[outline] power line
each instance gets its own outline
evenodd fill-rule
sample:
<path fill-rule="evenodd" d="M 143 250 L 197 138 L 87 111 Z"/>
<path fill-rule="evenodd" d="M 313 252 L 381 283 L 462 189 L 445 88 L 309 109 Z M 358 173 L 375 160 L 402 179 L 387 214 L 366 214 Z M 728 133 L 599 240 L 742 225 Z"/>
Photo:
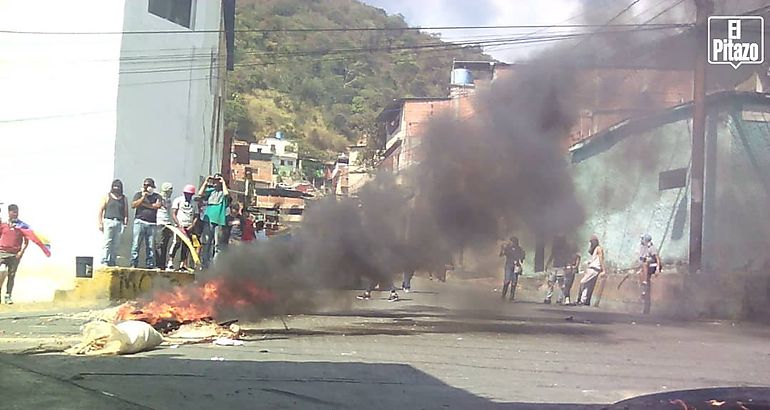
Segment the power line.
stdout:
<path fill-rule="evenodd" d="M 564 28 L 592 28 L 601 27 L 605 25 L 589 24 L 565 24 L 563 25 L 504 25 L 482 26 L 432 26 L 395 28 L 373 27 L 314 28 L 299 28 L 291 29 L 287 28 L 275 29 L 236 29 L 234 33 L 296 33 L 319 32 L 398 31 L 438 31 L 461 30 L 489 30 L 512 29 L 531 29 L 559 27 Z M 199 34 L 224 33 L 224 30 L 168 30 L 146 31 L 112 31 L 90 32 L 64 32 L 42 31 L 0 30 L 0 34 L 56 35 L 137 35 L 160 34 Z M 669 28 L 676 28 L 680 24 L 658 24 L 654 26 Z M 613 27 L 639 27 L 643 24 L 618 24 Z"/>
<path fill-rule="evenodd" d="M 446 42 L 442 41 L 430 43 L 416 44 L 407 44 L 395 46 L 349 48 L 345 49 L 321 49 L 278 51 L 258 51 L 244 52 L 239 54 L 253 56 L 257 58 L 273 60 L 248 63 L 239 63 L 235 66 L 269 65 L 279 63 L 279 59 L 293 57 L 304 57 L 338 55 L 350 55 L 363 53 L 384 52 L 398 52 L 461 49 L 479 47 L 491 47 L 505 45 L 537 44 L 596 34 L 608 35 L 613 34 L 660 30 L 664 28 L 652 27 L 620 30 L 609 29 L 593 32 L 572 32 L 556 33 L 540 36 L 527 35 L 522 37 L 500 37 L 481 40 L 477 40 Z M 141 56 L 133 56 L 127 61 L 120 60 L 126 64 L 166 64 L 160 67 L 142 69 L 138 67 L 121 69 L 120 74 L 138 74 L 212 69 L 221 58 L 216 54 L 207 53 L 199 54 L 188 55 L 148 56 L 147 60 L 141 60 Z M 184 65 L 178 65 L 173 63 L 191 63 Z"/>
<path fill-rule="evenodd" d="M 673 4 L 669 7 L 663 10 L 651 18 L 647 20 L 647 23 L 650 23 L 662 15 L 666 13 L 676 7 L 680 4 L 684 2 L 684 0 L 678 0 Z"/>

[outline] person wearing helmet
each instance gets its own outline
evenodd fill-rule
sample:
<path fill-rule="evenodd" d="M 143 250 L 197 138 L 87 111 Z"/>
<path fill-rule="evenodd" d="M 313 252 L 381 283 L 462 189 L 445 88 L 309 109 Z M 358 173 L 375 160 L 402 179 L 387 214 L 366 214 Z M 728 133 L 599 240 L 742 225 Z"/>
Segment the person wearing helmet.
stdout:
<path fill-rule="evenodd" d="M 196 186 L 189 184 L 183 188 L 183 194 L 174 199 L 171 208 L 172 210 L 171 215 L 175 223 L 187 236 L 191 235 L 192 228 L 196 225 L 199 213 L 196 201 L 193 198 L 196 192 Z M 173 262 L 177 251 L 181 248 L 179 271 L 189 271 L 188 267 L 189 251 L 186 245 L 185 247 L 181 240 L 175 236 L 174 241 L 168 262 L 168 266 L 173 270 Z"/>
<path fill-rule="evenodd" d="M 649 314 L 651 305 L 651 280 L 652 276 L 657 274 L 660 270 L 661 264 L 658 252 L 652 241 L 652 237 L 648 234 L 643 234 L 641 238 L 639 257 L 641 264 L 640 274 L 641 296 L 643 304 L 643 314 Z"/>

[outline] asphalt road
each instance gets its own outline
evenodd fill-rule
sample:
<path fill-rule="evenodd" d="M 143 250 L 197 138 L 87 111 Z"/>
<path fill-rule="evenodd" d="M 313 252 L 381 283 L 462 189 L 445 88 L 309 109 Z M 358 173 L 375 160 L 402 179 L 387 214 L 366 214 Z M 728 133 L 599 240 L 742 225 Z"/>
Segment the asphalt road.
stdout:
<path fill-rule="evenodd" d="M 0 314 L 0 382 L 3 387 L 0 408 L 128 408 L 197 409 L 219 408 L 420 409 L 474 408 L 555 409 L 603 408 L 606 404 L 643 394 L 709 387 L 770 386 L 770 329 L 764 326 L 725 322 L 681 322 L 600 311 L 595 308 L 561 307 L 530 303 L 504 303 L 491 290 L 469 289 L 457 284 L 438 284 L 417 279 L 416 286 L 420 291 L 402 295 L 401 302 L 385 302 L 386 293 L 376 294 L 372 301 L 354 301 L 353 292 L 325 296 L 329 306 L 314 313 L 287 317 L 288 331 L 279 319 L 245 324 L 245 346 L 224 347 L 205 344 L 163 348 L 129 357 L 72 357 L 56 354 L 21 354 L 25 349 L 66 345 L 75 340 L 86 316 L 45 312 L 15 314 L 6 310 Z"/>

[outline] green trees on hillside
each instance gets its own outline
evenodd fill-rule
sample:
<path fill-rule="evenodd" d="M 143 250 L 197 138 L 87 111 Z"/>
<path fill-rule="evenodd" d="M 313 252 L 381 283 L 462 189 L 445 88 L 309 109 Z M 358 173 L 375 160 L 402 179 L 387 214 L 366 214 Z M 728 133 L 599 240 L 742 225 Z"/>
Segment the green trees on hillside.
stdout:
<path fill-rule="evenodd" d="M 350 0 L 239 0 L 237 10 L 236 67 L 229 80 L 230 94 L 226 111 L 227 127 L 243 139 L 261 138 L 282 130 L 287 137 L 298 141 L 301 155 L 309 155 L 320 159 L 329 158 L 371 130 L 376 117 L 385 105 L 394 98 L 414 96 L 446 96 L 452 59 L 489 59 L 477 49 L 447 50 L 391 50 L 395 48 L 438 43 L 438 38 L 411 30 L 377 31 L 304 31 L 297 32 L 275 31 L 263 32 L 242 30 L 263 29 L 362 28 L 406 28 L 406 24 L 401 16 L 388 16 L 381 10 Z"/>

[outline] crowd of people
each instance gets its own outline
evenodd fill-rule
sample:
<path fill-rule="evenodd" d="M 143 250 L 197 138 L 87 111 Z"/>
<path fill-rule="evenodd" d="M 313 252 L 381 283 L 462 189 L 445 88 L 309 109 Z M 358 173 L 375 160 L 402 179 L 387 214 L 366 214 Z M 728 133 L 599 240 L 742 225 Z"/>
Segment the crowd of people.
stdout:
<path fill-rule="evenodd" d="M 216 174 L 207 178 L 199 190 L 192 184 L 184 185 L 181 195 L 173 197 L 174 187 L 169 181 L 161 184 L 160 191 L 156 193 L 156 184 L 153 178 L 145 178 L 140 190 L 134 194 L 130 201 L 125 194 L 123 184 L 119 178 L 113 181 L 109 192 L 103 199 L 99 210 L 98 227 L 105 237 L 101 264 L 115 267 L 122 233 L 128 223 L 130 209 L 134 209 L 130 266 L 134 268 L 140 267 L 140 259 L 144 260 L 144 267 L 151 269 L 189 271 L 197 266 L 206 269 L 226 247 L 233 245 L 267 239 L 264 221 L 259 220 L 239 203 L 234 202 L 226 183 L 221 174 Z"/>
<path fill-rule="evenodd" d="M 552 303 L 554 291 L 559 290 L 556 304 L 591 306 L 593 296 L 598 280 L 607 274 L 607 267 L 604 256 L 604 250 L 599 241 L 598 236 L 592 235 L 589 241 L 588 258 L 584 274 L 580 281 L 576 299 L 573 304 L 571 300 L 571 290 L 580 268 L 581 256 L 568 242 L 562 234 L 553 239 L 551 254 L 546 264 L 547 277 L 546 294 L 543 303 L 548 304 Z M 661 264 L 657 249 L 653 243 L 651 235 L 645 234 L 641 236 L 638 265 L 641 296 L 643 303 L 643 313 L 649 313 L 651 302 L 651 287 L 652 277 L 660 272 Z M 513 302 L 519 275 L 523 273 L 523 265 L 525 258 L 525 252 L 519 244 L 518 238 L 514 236 L 506 243 L 501 246 L 500 257 L 505 257 L 504 279 L 501 298 L 505 299 L 510 286 L 510 300 Z"/>

